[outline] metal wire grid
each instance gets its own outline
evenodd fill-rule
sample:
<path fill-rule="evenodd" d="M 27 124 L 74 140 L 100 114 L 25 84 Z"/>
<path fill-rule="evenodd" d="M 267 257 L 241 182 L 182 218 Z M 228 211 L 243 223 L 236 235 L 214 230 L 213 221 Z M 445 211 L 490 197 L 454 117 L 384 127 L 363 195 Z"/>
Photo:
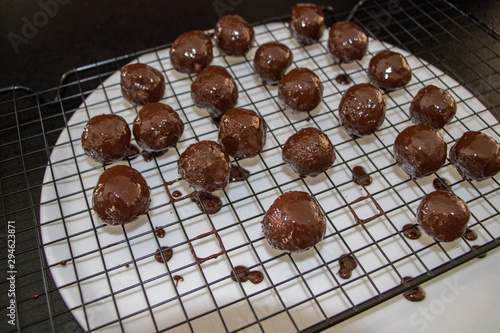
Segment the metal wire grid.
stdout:
<path fill-rule="evenodd" d="M 205 317 L 218 318 L 221 331 L 249 328 L 265 331 L 270 329 L 269 323 L 278 317 L 293 330 L 317 330 L 332 325 L 477 256 L 499 245 L 498 211 L 493 200 L 499 188 L 497 179 L 493 179 L 488 186 L 456 180 L 449 186 L 472 206 L 480 203 L 485 213 L 471 219 L 471 227 L 480 233 L 480 248 L 474 249 L 465 240 L 458 251 L 432 241 L 419 248 L 401 236 L 401 222 L 394 219 L 393 213 L 406 208 L 410 223 L 419 198 L 430 189 L 427 182 L 406 180 L 397 182 L 390 176 L 394 167 L 394 162 L 383 162 L 382 155 L 390 155 L 392 141 L 387 140 L 386 132 L 397 132 L 408 125 L 407 108 L 409 101 L 402 101 L 392 94 L 387 95 L 389 112 L 400 112 L 400 121 L 388 123 L 375 134 L 377 145 L 371 146 L 361 140 L 336 140 L 337 161 L 330 173 L 325 174 L 330 190 L 317 190 L 316 184 L 308 179 L 292 178 L 283 180 L 280 171 L 283 164 L 277 153 L 289 133 L 305 126 L 316 126 L 330 135 L 340 130 L 334 114 L 343 88 L 333 83 L 332 73 L 322 63 L 326 57 L 324 46 L 319 53 L 297 47 L 293 50 L 297 67 L 309 63 L 332 90 L 324 96 L 326 108 L 324 113 L 312 113 L 308 120 L 291 116 L 280 109 L 268 87 L 262 87 L 270 97 L 256 101 L 246 81 L 252 74 L 238 75 L 238 66 L 249 66 L 249 61 L 223 59 L 240 86 L 240 104 L 264 112 L 263 104 L 273 104 L 274 111 L 265 112 L 265 120 L 272 124 L 278 116 L 284 123 L 270 129 L 266 148 L 262 155 L 263 169 L 251 171 L 250 182 L 244 183 L 252 195 L 238 198 L 225 194 L 225 207 L 236 214 L 235 222 L 216 228 L 220 234 L 238 228 L 245 236 L 245 242 L 225 248 L 229 254 L 225 258 L 231 266 L 239 264 L 231 258 L 240 251 L 249 249 L 258 259 L 249 269 L 261 269 L 271 284 L 250 295 L 245 285 L 238 284 L 241 296 L 226 304 L 192 316 L 183 304 L 183 298 L 205 294 L 217 306 L 217 285 L 229 279 L 229 273 L 215 280 L 206 275 L 204 263 L 199 271 L 203 282 L 200 287 L 184 292 L 175 291 L 175 297 L 153 304 L 148 300 L 147 284 L 163 279 L 173 285 L 172 276 L 187 269 L 199 269 L 193 261 L 172 271 L 167 264 L 165 273 L 135 283 L 116 293 L 112 292 L 88 302 L 84 301 L 81 285 L 93 277 L 103 276 L 112 291 L 110 274 L 128 265 L 141 277 L 137 263 L 151 258 L 154 252 L 134 257 L 132 243 L 154 233 L 154 222 L 148 217 L 150 229 L 147 233 L 135 234 L 124 231 L 121 245 L 130 252 L 132 259 L 115 266 L 107 266 L 104 258 L 108 243 L 99 243 L 99 225 L 65 237 L 70 239 L 81 234 L 94 234 L 98 244 L 95 250 L 69 256 L 67 270 L 77 271 L 71 263 L 96 253 L 100 256 L 104 269 L 71 284 L 77 286 L 83 306 L 67 309 L 58 292 L 67 285 L 56 287 L 48 273 L 56 264 L 47 265 L 44 248 L 51 245 L 41 241 L 38 211 L 43 174 L 61 131 L 69 130 L 67 121 L 89 94 L 100 89 L 106 94 L 112 87 L 95 88 L 125 63 L 145 53 L 153 52 L 155 63 L 166 64 L 160 48 L 79 69 L 75 73 L 75 81 L 52 90 L 23 97 L 15 91 L 13 98 L 2 102 L 2 152 L 0 190 L 3 220 L 16 220 L 17 258 L 19 268 L 16 283 L 18 330 L 28 331 L 63 330 L 76 331 L 80 326 L 72 319 L 71 310 L 82 309 L 85 314 L 83 324 L 90 326 L 86 309 L 101 301 L 110 300 L 119 316 L 116 320 L 106 320 L 101 327 L 117 324 L 122 330 L 143 314 L 150 316 L 156 330 L 161 331 L 170 328 L 196 330 Z M 498 74 L 495 69 L 499 59 L 499 38 L 490 31 L 488 35 L 473 21 L 448 4 L 427 2 L 418 6 L 411 1 L 399 4 L 398 11 L 384 3 L 372 2 L 360 8 L 354 19 L 375 37 L 394 44 L 434 64 L 456 78 L 461 84 L 450 83 L 444 74 L 423 62 L 413 67 L 414 79 L 405 92 L 411 97 L 425 82 L 420 81 L 419 71 L 430 71 L 444 86 L 458 93 L 455 98 L 468 115 L 454 121 L 457 128 L 491 131 L 498 137 L 498 124 L 489 117 L 488 110 L 498 110 Z M 329 217 L 331 229 L 323 243 L 340 242 L 346 252 L 354 255 L 358 262 L 357 275 L 347 281 L 340 281 L 335 275 L 338 256 L 344 253 L 330 253 L 323 248 L 313 250 L 320 263 L 305 268 L 299 255 L 277 255 L 263 258 L 258 247 L 266 241 L 260 236 L 255 238 L 250 223 L 258 221 L 271 200 L 279 193 L 298 186 L 314 194 Z M 400 202 L 384 210 L 384 218 L 390 227 L 388 233 L 381 236 L 376 228 L 377 220 L 366 225 L 340 224 L 335 216 L 349 216 L 350 201 L 345 196 L 352 184 L 349 173 L 355 164 L 367 165 L 374 180 L 383 180 L 387 186 L 369 194 L 384 205 L 383 198 L 390 192 L 400 198 Z M 180 300 L 183 319 L 172 327 L 159 327 L 155 318 L 155 309 L 176 299 Z M 402 265 L 408 261 L 418 261 L 423 269 L 422 274 L 406 284 L 392 289 L 380 287 L 381 277 L 392 276 L 394 280 L 402 280 Z M 144 295 L 147 305 L 140 311 L 121 315 L 117 300 L 121 294 L 133 289 Z M 216 131 L 208 116 L 185 122 L 192 136 L 183 136 L 183 143 L 212 136 Z M 185 239 L 190 238 L 181 224 L 197 217 L 206 216 L 210 227 L 215 227 L 216 217 L 199 212 L 183 218 L 174 203 L 173 208 L 178 221 L 163 225 L 167 231 L 175 225 L 181 227 Z M 250 319 L 236 328 L 226 312 L 241 303 L 246 304 Z M 282 42 L 289 41 L 285 27 L 271 28 L 265 24 L 256 37 L 258 44 L 265 35 Z M 61 203 L 69 197 L 82 194 L 82 190 L 75 190 L 54 202 L 65 221 L 81 214 L 89 214 L 89 204 L 70 214 L 65 214 Z M 295 284 L 303 285 L 306 290 L 304 300 L 289 305 L 284 297 L 286 288 Z M 345 310 L 332 314 L 321 302 L 336 291 L 347 305 Z M 265 314 L 253 305 L 256 298 L 273 296 L 281 307 Z M 339 67 L 358 83 L 365 81 L 366 69 L 358 64 Z M 384 243 L 395 239 L 403 243 L 407 253 L 397 258 L 385 251 Z M 256 199 L 257 211 L 252 216 L 238 216 L 238 207 L 249 199 Z M 272 266 L 279 261 L 287 262 L 293 273 L 277 281 Z M 355 299 L 352 291 L 365 283 L 372 288 L 373 294 L 369 299 Z M 143 172 L 164 171 L 175 166 L 175 160 L 164 163 L 159 159 Z M 350 234 L 365 234 L 368 238 L 364 246 L 350 248 Z M 254 180 L 264 175 L 271 176 L 272 185 L 265 189 L 253 188 Z M 366 259 L 374 249 L 386 264 L 371 268 Z M 440 253 L 442 264 L 438 267 L 428 267 L 426 256 L 433 252 Z M 333 282 L 319 291 L 313 282 L 317 275 L 325 275 Z M 309 322 L 297 314 L 306 307 L 314 307 L 318 313 Z M 340 205 L 330 206 L 326 203 L 331 190 L 344 200 Z M 103 170 L 97 168 L 70 174 L 79 178 L 79 186 L 87 192 L 92 189 L 82 182 L 81 173 Z M 445 128 L 445 138 L 449 145 L 462 134 Z M 167 82 L 172 91 L 191 77 Z M 170 245 L 175 252 L 188 244 L 185 240 Z M 442 51 L 452 49 L 459 43 L 463 54 Z M 113 111 L 113 97 L 107 96 L 105 103 Z M 479 34 L 485 37 L 484 43 L 468 37 Z M 335 171 L 340 169 L 347 173 L 340 181 Z M 406 188 L 416 184 L 417 193 L 407 193 Z M 181 106 L 182 93 L 171 96 Z M 62 96 L 56 103 L 48 102 L 55 94 Z M 468 87 L 476 96 L 469 95 L 460 85 Z M 165 208 L 168 204 L 152 207 L 152 211 Z M 242 167 L 247 167 L 244 160 L 235 162 Z M 152 190 L 161 190 L 162 184 L 154 186 Z M 334 13 L 326 11 L 331 22 Z M 477 103 L 475 97 L 479 98 L 486 108 Z M 70 142 L 60 143 L 74 145 L 76 137 Z M 6 262 L 7 258 L 2 254 L 1 261 Z M 448 163 L 443 169 L 452 169 Z M 78 156 L 68 156 L 69 161 Z"/>

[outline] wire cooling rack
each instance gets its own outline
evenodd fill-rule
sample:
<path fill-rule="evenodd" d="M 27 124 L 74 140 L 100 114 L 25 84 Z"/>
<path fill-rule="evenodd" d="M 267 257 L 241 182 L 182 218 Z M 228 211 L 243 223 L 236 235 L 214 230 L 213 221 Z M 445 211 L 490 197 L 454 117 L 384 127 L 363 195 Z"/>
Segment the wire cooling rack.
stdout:
<path fill-rule="evenodd" d="M 79 68 L 69 73 L 67 82 L 52 90 L 27 95 L 16 89 L 1 102 L 1 212 L 4 223 L 14 220 L 16 241 L 16 329 L 24 331 L 145 331 L 238 331 L 315 331 L 331 326 L 478 256 L 500 245 L 498 176 L 480 183 L 463 181 L 448 162 L 435 176 L 410 181 L 394 163 L 391 146 L 397 133 L 409 125 L 408 106 L 417 90 L 431 83 L 449 90 L 458 103 L 457 117 L 441 132 L 449 146 L 467 130 L 481 130 L 499 140 L 499 123 L 490 113 L 499 114 L 499 88 L 500 37 L 446 2 L 369 2 L 360 8 L 353 19 L 371 35 L 369 54 L 360 62 L 334 67 L 323 43 L 303 48 L 290 38 L 284 17 L 255 24 L 257 46 L 244 58 L 223 58 L 215 47 L 214 64 L 224 65 L 236 79 L 241 94 L 237 105 L 260 111 L 269 127 L 265 150 L 255 159 L 232 161 L 236 166 L 251 172 L 246 181 L 230 183 L 225 192 L 216 193 L 224 202 L 220 212 L 208 215 L 187 199 L 170 204 L 163 182 L 177 179 L 176 162 L 179 153 L 196 140 L 216 139 L 217 129 L 207 114 L 193 107 L 189 91 L 193 77 L 176 73 L 171 67 L 166 46 Z M 178 148 L 148 162 L 139 157 L 125 161 L 143 173 L 153 191 L 151 211 L 132 226 L 114 228 L 99 224 L 90 207 L 90 194 L 103 167 L 93 164 L 84 156 L 79 143 L 81 128 L 94 113 L 122 114 L 130 124 L 138 111 L 121 98 L 117 72 L 124 64 L 138 60 L 161 70 L 167 76 L 167 90 L 164 100 L 180 113 L 187 126 Z M 340 127 L 336 114 L 342 93 L 350 86 L 336 83 L 337 74 L 348 74 L 353 83 L 367 82 L 366 69 L 370 57 L 381 49 L 394 49 L 406 55 L 414 73 L 411 82 L 402 90 L 385 94 L 388 118 L 374 136 L 353 141 Z M 304 254 L 285 255 L 269 248 L 259 226 L 265 211 L 279 194 L 292 189 L 308 191 L 316 198 L 329 219 L 325 240 Z M 317 72 L 325 87 L 323 103 L 308 115 L 293 115 L 283 111 L 276 99 L 276 87 L 262 85 L 254 78 L 251 59 L 258 45 L 274 39 L 288 45 L 294 53 L 294 67 L 307 67 Z M 408 240 L 401 234 L 403 225 L 415 222 L 415 209 L 423 195 L 431 191 L 435 177 L 449 179 L 451 190 L 467 202 L 472 213 L 470 227 L 479 235 L 476 241 L 459 240 L 450 244 L 438 243 L 424 235 L 420 240 Z M 315 178 L 297 178 L 281 160 L 281 147 L 291 133 L 308 126 L 318 127 L 328 135 L 336 147 L 337 159 L 332 169 Z M 235 282 L 231 279 L 232 267 L 240 265 L 262 272 L 265 280 L 258 284 Z M 344 280 L 337 275 L 340 255 L 351 254 L 359 264 L 350 279 Z M 351 169 L 359 165 L 365 167 L 374 182 L 365 187 L 353 183 Z M 169 246 L 174 254 L 167 264 L 156 263 L 154 256 L 161 246 Z M 191 254 L 190 242 L 198 258 L 226 251 L 217 258 L 198 265 Z M 7 233 L 2 233 L 2 267 L 7 267 Z M 167 189 L 189 194 L 189 187 L 178 181 Z M 354 214 L 361 218 L 378 217 L 363 225 L 356 224 Z M 336 14 L 325 8 L 328 25 L 337 20 Z M 157 237 L 157 228 L 164 228 L 165 238 Z M 400 284 L 404 276 L 414 276 L 413 280 Z M 3 310 L 10 304 L 1 300 Z"/>

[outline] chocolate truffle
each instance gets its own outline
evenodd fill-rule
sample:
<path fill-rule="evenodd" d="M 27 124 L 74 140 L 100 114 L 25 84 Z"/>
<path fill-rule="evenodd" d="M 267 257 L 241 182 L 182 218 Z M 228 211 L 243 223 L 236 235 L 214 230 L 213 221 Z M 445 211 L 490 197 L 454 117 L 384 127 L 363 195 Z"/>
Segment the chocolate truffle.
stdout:
<path fill-rule="evenodd" d="M 250 49 L 254 40 L 254 30 L 248 23 L 248 22 L 238 15 L 224 15 L 216 24 L 214 34 L 214 38 L 217 45 L 223 54 L 229 56 L 244 56 Z"/>
<path fill-rule="evenodd" d="M 170 50 L 170 59 L 173 67 L 180 72 L 189 74 L 202 72 L 201 71 L 205 68 L 210 65 L 213 58 L 212 48 L 213 48 L 211 37 L 202 31 L 196 30 L 181 34 L 174 42 Z"/>
<path fill-rule="evenodd" d="M 150 189 L 145 179 L 137 170 L 125 165 L 118 165 L 107 169 L 100 175 L 98 182 L 93 192 L 93 208 L 103 223 L 114 225 L 121 225 L 135 221 L 140 216 L 146 213 L 149 208 L 150 202 Z"/>
<path fill-rule="evenodd" d="M 317 201 L 306 192 L 298 191 L 290 191 L 283 194 L 277 198 L 267 211 L 262 222 L 263 231 L 266 239 L 273 248 L 289 253 L 292 252 L 303 252 L 315 245 L 323 239 L 326 229 L 326 221 Z"/>
<path fill-rule="evenodd" d="M 350 135 L 354 137 L 360 137 L 373 134 L 382 124 L 385 118 L 386 104 L 381 91 L 376 87 L 368 83 L 353 85 L 344 94 L 339 105 L 339 112 L 340 124 L 346 131 Z"/>
<path fill-rule="evenodd" d="M 125 158 L 129 152 L 130 146 L 131 133 L 128 125 L 124 118 L 120 116 L 112 114 L 103 114 L 91 118 L 85 126 L 82 132 L 81 139 L 83 149 L 87 156 L 97 163 L 107 164 L 116 162 Z"/>
<path fill-rule="evenodd" d="M 168 105 L 160 103 L 149 103 L 142 108 L 135 119 L 133 126 L 133 133 L 139 147 L 148 152 L 160 152 L 176 145 L 182 135 L 184 128 L 184 124 L 177 113 Z"/>
<path fill-rule="evenodd" d="M 405 58 L 401 54 L 390 51 L 382 51 L 378 53 L 370 60 L 368 72 L 368 76 L 372 82 L 381 88 L 388 90 L 393 90 L 401 88 L 407 84 L 411 79 L 411 70 Z"/>
<path fill-rule="evenodd" d="M 323 85 L 317 75 L 307 68 L 296 68 L 288 73 L 279 81 L 278 92 L 278 96 L 287 109 L 293 112 L 306 112 L 311 111 L 318 106 L 321 101 L 323 93 Z"/>
<path fill-rule="evenodd" d="M 225 68 L 218 66 L 209 66 L 202 71 L 197 77 L 191 87 L 191 95 L 196 106 L 206 110 L 214 118 L 220 117 L 228 110 L 236 105 L 238 97 L 238 89 L 234 80 Z"/>
<path fill-rule="evenodd" d="M 481 181 L 493 176 L 500 172 L 500 145 L 495 139 L 483 133 L 474 131 L 469 131 L 464 133 L 460 139 L 454 144 L 450 150 L 450 160 L 462 177 L 471 180 Z"/>
<path fill-rule="evenodd" d="M 293 55 L 290 49 L 286 46 L 280 43 L 274 42 L 271 42 L 264 44 L 257 49 L 254 59 L 254 66 L 255 72 L 264 84 L 277 84 L 281 78 L 285 75 L 287 69 L 292 63 L 293 59 Z"/>
<path fill-rule="evenodd" d="M 267 126 L 263 118 L 253 110 L 238 108 L 232 108 L 225 113 L 222 117 L 219 126 L 218 139 L 220 144 L 225 148 L 229 155 L 238 158 L 248 158 L 253 157 L 262 151 L 266 141 L 266 134 Z"/>
<path fill-rule="evenodd" d="M 157 102 L 163 97 L 165 90 L 165 79 L 161 72 L 150 66 L 140 63 L 133 64 L 130 64 L 123 67 L 121 73 L 121 90 L 124 98 L 134 105 L 144 105 L 148 103 Z"/>
<path fill-rule="evenodd" d="M 321 8 L 314 4 L 308 3 L 300 3 L 293 6 L 291 15 L 290 26 L 291 35 L 295 38 L 300 45 L 304 46 L 316 43 L 321 39 L 323 33 L 326 28 L 324 20 L 324 16 Z"/>
<path fill-rule="evenodd" d="M 303 177 L 309 176 L 314 177 L 330 168 L 333 164 L 336 158 L 333 145 L 327 135 L 320 130 L 315 128 L 309 127 L 300 130 L 288 138 L 283 148 L 282 155 L 284 161 L 295 173 Z"/>
<path fill-rule="evenodd" d="M 394 144 L 394 156 L 397 164 L 412 178 L 421 178 L 429 175 L 440 169 L 446 161 L 447 151 L 446 143 L 436 129 L 426 125 L 413 125 L 403 130 L 396 138 Z"/>
<path fill-rule="evenodd" d="M 417 221 L 424 232 L 428 235 L 439 241 L 446 242 L 450 242 L 457 239 L 465 232 L 470 216 L 470 212 L 465 202 L 459 197 L 451 192 L 438 190 L 425 195 L 421 201 L 417 209 Z"/>
<path fill-rule="evenodd" d="M 230 163 L 229 156 L 224 147 L 213 141 L 200 141 L 189 146 L 180 156 L 178 160 L 178 171 L 180 175 L 194 190 L 202 192 L 211 192 L 224 189 L 227 185 L 229 181 L 230 171 Z"/>
<path fill-rule="evenodd" d="M 424 124 L 439 129 L 443 128 L 453 117 L 456 113 L 457 107 L 456 103 L 453 97 L 446 91 L 433 85 L 429 85 L 418 91 L 411 104 L 409 110 L 411 119 L 414 124 Z"/>
<path fill-rule="evenodd" d="M 343 21 L 341 22 L 337 22 L 332 25 L 330 29 L 328 43 L 328 48 L 332 58 L 336 64 L 343 63 L 348 63 L 357 60 L 361 60 L 367 51 L 368 45 L 368 39 L 364 30 L 355 23 Z"/>

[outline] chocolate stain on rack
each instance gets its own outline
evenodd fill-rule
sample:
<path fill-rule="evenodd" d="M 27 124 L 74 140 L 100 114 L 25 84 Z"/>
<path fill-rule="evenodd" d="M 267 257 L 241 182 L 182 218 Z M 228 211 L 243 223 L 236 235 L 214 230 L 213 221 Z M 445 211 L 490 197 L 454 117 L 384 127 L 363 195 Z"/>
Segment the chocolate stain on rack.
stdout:
<path fill-rule="evenodd" d="M 355 166 L 352 170 L 352 180 L 357 184 L 363 186 L 368 186 L 372 184 L 372 178 L 371 176 L 367 174 L 366 170 L 361 166 Z"/>
<path fill-rule="evenodd" d="M 418 224 L 407 224 L 403 226 L 402 230 L 402 234 L 407 238 L 413 240 L 419 239 L 421 237 L 422 233 L 421 229 L 419 228 Z"/>
<path fill-rule="evenodd" d="M 448 191 L 450 191 L 450 189 L 449 189 L 451 185 L 450 181 L 446 180 L 448 179 L 440 178 L 435 178 L 433 181 L 433 186 L 435 190 Z"/>
<path fill-rule="evenodd" d="M 221 238 L 216 229 L 214 227 L 211 231 L 201 234 L 192 239 L 193 240 L 188 239 L 187 242 L 189 246 L 191 253 L 198 264 L 201 264 L 208 260 L 215 259 L 221 255 L 226 254 L 226 251 Z M 198 257 L 195 250 L 194 251 L 193 241 L 201 239 L 209 236 L 214 235 L 217 240 L 219 244 L 221 251 L 206 257 Z M 168 187 L 179 181 L 183 178 L 178 178 L 174 180 L 168 182 L 163 179 L 163 175 L 160 174 L 162 178 L 164 186 L 170 201 L 172 203 L 176 202 L 199 195 L 197 192 L 193 192 L 185 196 L 181 197 L 174 197 L 170 191 Z"/>
<path fill-rule="evenodd" d="M 478 239 L 478 236 L 476 232 L 472 229 L 468 228 L 464 233 L 463 236 L 466 240 L 470 241 L 474 241 Z"/>
<path fill-rule="evenodd" d="M 174 275 L 173 278 L 173 279 L 175 282 L 175 286 L 177 289 L 179 282 L 185 281 L 184 280 L 184 278 L 182 276 L 178 275 Z"/>
<path fill-rule="evenodd" d="M 166 246 L 162 246 L 161 249 L 161 253 L 159 249 L 155 252 L 154 257 L 157 262 L 162 263 L 168 262 L 172 257 L 173 255 L 173 251 L 170 247 Z"/>
<path fill-rule="evenodd" d="M 155 232 L 156 236 L 160 238 L 164 238 L 166 234 L 166 233 L 163 227 L 161 227 L 157 226 L 156 228 L 155 226 Z"/>
<path fill-rule="evenodd" d="M 364 224 L 376 219 L 377 218 L 385 214 L 385 213 L 381 207 L 375 199 L 369 192 L 366 196 L 364 196 L 360 197 L 353 201 L 348 204 L 348 207 L 355 219 L 358 224 Z M 378 213 L 372 216 L 365 219 L 361 219 L 356 213 L 352 206 L 353 205 L 357 203 L 367 199 L 371 200 L 377 209 Z"/>
<path fill-rule="evenodd" d="M 417 286 L 410 289 L 403 293 L 403 296 L 408 300 L 412 302 L 419 302 L 424 300 L 426 296 L 426 295 L 425 291 L 419 286 Z M 407 281 L 413 278 L 412 277 L 406 276 L 403 278 L 406 282 Z"/>
<path fill-rule="evenodd" d="M 262 272 L 258 270 L 255 270 L 249 271 L 247 267 L 243 265 L 239 265 L 235 267 L 234 266 L 234 271 L 231 271 L 230 276 L 233 281 L 237 282 L 238 280 L 243 283 L 244 282 L 249 281 L 254 284 L 258 284 L 264 280 L 264 276 Z M 236 271 L 236 276 L 235 274 Z"/>
<path fill-rule="evenodd" d="M 357 263 L 353 256 L 352 256 L 348 254 L 345 254 L 339 257 L 339 265 L 340 267 L 338 272 L 336 273 L 343 279 L 349 279 L 352 275 L 353 270 L 357 267 Z"/>
<path fill-rule="evenodd" d="M 234 164 L 231 164 L 230 175 L 230 182 L 235 182 L 244 181 L 249 177 L 251 173 L 247 170 Z"/>
<path fill-rule="evenodd" d="M 345 74 L 338 74 L 335 79 L 337 83 L 345 85 L 350 84 L 352 82 L 349 76 Z"/>

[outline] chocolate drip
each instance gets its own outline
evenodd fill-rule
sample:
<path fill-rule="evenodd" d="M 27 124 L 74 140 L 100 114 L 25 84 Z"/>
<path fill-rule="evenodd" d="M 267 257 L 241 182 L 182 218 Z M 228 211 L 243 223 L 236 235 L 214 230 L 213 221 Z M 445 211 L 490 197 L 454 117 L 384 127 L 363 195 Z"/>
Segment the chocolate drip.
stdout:
<path fill-rule="evenodd" d="M 426 295 L 425 291 L 419 286 L 410 289 L 403 293 L 403 296 L 408 300 L 414 302 L 419 302 L 424 300 Z M 412 279 L 412 277 L 407 276 L 403 278 L 406 281 Z"/>
<path fill-rule="evenodd" d="M 168 150 L 167 148 L 166 150 L 153 152 L 145 152 L 143 155 L 144 160 L 147 162 L 149 162 L 155 158 L 159 157 L 165 154 Z"/>
<path fill-rule="evenodd" d="M 350 84 L 352 82 L 349 76 L 345 74 L 338 74 L 335 79 L 337 83 L 345 85 Z"/>
<path fill-rule="evenodd" d="M 352 171 L 353 175 L 352 176 L 353 181 L 357 184 L 363 186 L 368 186 L 372 183 L 372 179 L 370 175 L 368 175 L 365 169 L 361 166 L 355 166 Z"/>
<path fill-rule="evenodd" d="M 172 196 L 175 198 L 181 197 L 182 195 L 182 193 L 180 191 L 176 190 L 172 192 Z"/>
<path fill-rule="evenodd" d="M 33 294 L 32 296 L 31 294 L 31 299 L 35 300 L 39 298 L 39 295 L 35 294 Z"/>
<path fill-rule="evenodd" d="M 166 233 L 163 227 L 155 227 L 155 233 L 157 237 L 161 238 L 165 237 Z"/>
<path fill-rule="evenodd" d="M 249 281 L 253 283 L 253 284 L 257 284 L 263 281 L 264 277 L 263 273 L 262 272 L 257 270 L 249 271 L 247 267 L 242 265 L 237 265 L 231 273 L 230 276 L 233 281 L 237 282 L 238 280 L 243 283 L 244 282 Z M 234 271 L 235 272 L 236 272 L 237 276 L 236 278 Z"/>
<path fill-rule="evenodd" d="M 472 229 L 468 228 L 463 235 L 464 238 L 469 241 L 473 241 L 477 240 L 478 236 L 476 232 Z"/>
<path fill-rule="evenodd" d="M 112 243 L 110 244 L 109 244 L 105 247 L 108 248 L 118 245 L 116 244 L 118 243 Z"/>
<path fill-rule="evenodd" d="M 173 251 L 170 247 L 166 246 L 162 246 L 161 249 L 161 253 L 160 250 L 157 250 L 154 256 L 156 261 L 160 263 L 164 263 L 169 261 L 172 257 L 173 255 Z M 163 256 L 162 258 L 162 254 L 163 252 Z"/>
<path fill-rule="evenodd" d="M 140 153 L 140 149 L 137 145 L 133 144 L 131 144 L 129 150 L 127 154 L 127 156 L 129 160 L 133 160 L 137 158 Z"/>
<path fill-rule="evenodd" d="M 382 208 L 371 194 L 366 195 L 368 196 L 364 196 L 360 197 L 348 204 L 349 209 L 353 215 L 355 219 L 358 224 L 364 224 L 376 219 L 377 218 L 385 214 Z M 360 219 L 352 207 L 353 204 L 363 201 L 363 200 L 368 199 L 372 200 L 372 201 L 379 212 L 376 214 L 372 216 L 365 219 Z"/>
<path fill-rule="evenodd" d="M 128 264 L 126 264 L 125 267 L 128 268 L 131 266 Z"/>
<path fill-rule="evenodd" d="M 236 165 L 232 164 L 231 166 L 230 173 L 230 182 L 232 182 L 245 181 L 250 175 L 250 171 Z"/>
<path fill-rule="evenodd" d="M 421 237 L 422 233 L 421 229 L 419 228 L 418 224 L 407 224 L 403 226 L 402 231 L 403 235 L 407 238 L 413 240 L 419 239 Z"/>
<path fill-rule="evenodd" d="M 208 192 L 199 192 L 197 196 L 195 196 L 191 197 L 191 201 L 195 202 L 201 211 L 205 211 L 205 209 L 208 214 L 214 214 L 218 212 L 219 212 L 222 207 L 222 200 L 218 197 Z"/>
<path fill-rule="evenodd" d="M 348 279 L 352 276 L 352 271 L 357 267 L 357 263 L 353 256 L 347 254 L 343 254 L 339 259 L 340 270 L 336 273 L 343 279 Z"/>
<path fill-rule="evenodd" d="M 482 254 L 476 257 L 479 259 L 485 258 L 487 254 L 488 253 L 483 253 L 485 254 Z M 479 246 L 477 245 L 473 245 L 472 248 L 475 249 L 479 248 Z"/>
<path fill-rule="evenodd" d="M 450 190 L 451 183 L 447 179 L 441 178 L 435 178 L 433 182 L 433 186 L 435 190 L 448 191 Z"/>
<path fill-rule="evenodd" d="M 173 278 L 175 282 L 175 286 L 176 288 L 178 287 L 178 283 L 184 281 L 184 278 L 182 276 L 178 275 L 174 275 Z"/>
<path fill-rule="evenodd" d="M 63 260 L 59 262 L 59 265 L 64 266 L 68 265 L 67 264 L 67 261 L 65 260 Z"/>
<path fill-rule="evenodd" d="M 216 229 L 215 228 L 208 232 L 199 235 L 194 238 L 193 240 L 197 240 L 213 235 L 215 236 L 218 242 L 221 249 L 221 251 L 219 252 L 203 258 L 198 257 L 195 251 L 191 240 L 188 240 L 188 245 L 189 243 L 190 250 L 197 263 L 201 264 L 208 260 L 213 259 L 215 259 L 221 255 L 226 253 L 222 240 Z"/>

